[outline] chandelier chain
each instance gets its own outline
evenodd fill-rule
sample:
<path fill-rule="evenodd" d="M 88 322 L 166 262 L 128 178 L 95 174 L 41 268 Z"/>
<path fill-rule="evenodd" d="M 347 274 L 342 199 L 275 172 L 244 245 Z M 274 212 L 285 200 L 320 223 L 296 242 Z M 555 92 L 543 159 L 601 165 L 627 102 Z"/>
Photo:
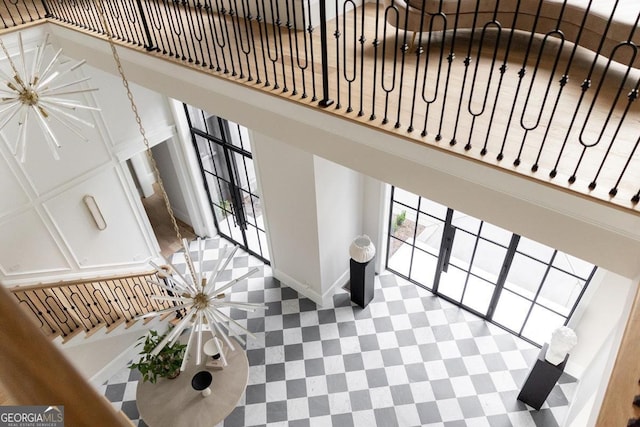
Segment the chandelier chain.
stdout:
<path fill-rule="evenodd" d="M 146 150 L 147 157 L 150 163 L 161 193 L 166 208 L 169 214 L 174 230 L 179 241 L 188 255 L 190 249 L 185 245 L 165 188 L 156 162 L 153 156 L 149 142 L 136 104 L 118 54 L 111 30 L 105 16 L 102 4 L 99 0 L 92 0 L 99 12 L 101 22 L 108 40 L 111 51 L 124 87 L 137 123 L 139 132 L 142 137 Z M 190 256 L 184 256 L 187 261 L 187 265 L 194 280 L 198 277 L 195 273 L 195 269 Z"/>

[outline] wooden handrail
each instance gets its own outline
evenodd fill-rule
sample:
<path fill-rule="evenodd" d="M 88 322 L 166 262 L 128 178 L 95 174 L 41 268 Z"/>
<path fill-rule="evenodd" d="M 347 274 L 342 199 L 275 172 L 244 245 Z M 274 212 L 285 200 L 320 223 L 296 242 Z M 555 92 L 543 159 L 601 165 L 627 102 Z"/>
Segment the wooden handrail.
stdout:
<path fill-rule="evenodd" d="M 108 401 L 98 394 L 96 390 L 88 384 L 73 366 L 49 340 L 40 333 L 20 307 L 16 304 L 15 299 L 4 287 L 0 286 L 0 340 L 2 347 L 0 354 L 0 376 L 4 385 L 14 401 L 22 405 L 64 405 L 65 425 L 93 427 L 97 425 L 131 427 L 131 422 L 117 412 Z"/>
<path fill-rule="evenodd" d="M 57 282 L 45 283 L 41 283 L 33 285 L 17 286 L 9 289 L 13 293 L 20 292 L 29 290 L 46 289 L 57 287 L 65 287 L 96 282 L 102 282 L 119 280 L 143 276 L 149 276 L 157 274 L 155 270 L 141 272 L 122 275 L 117 275 L 71 280 L 70 281 L 62 280 Z"/>

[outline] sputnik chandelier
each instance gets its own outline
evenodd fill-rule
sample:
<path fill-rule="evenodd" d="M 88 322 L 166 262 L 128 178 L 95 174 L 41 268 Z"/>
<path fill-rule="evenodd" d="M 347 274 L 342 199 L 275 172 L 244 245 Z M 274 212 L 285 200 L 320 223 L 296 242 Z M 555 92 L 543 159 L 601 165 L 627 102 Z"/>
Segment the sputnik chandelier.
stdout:
<path fill-rule="evenodd" d="M 240 310 L 253 312 L 257 309 L 266 309 L 264 305 L 224 300 L 232 286 L 256 273 L 259 269 L 255 267 L 244 274 L 216 288 L 216 282 L 237 251 L 237 246 L 230 250 L 226 245 L 213 270 L 205 277 L 203 254 L 203 242 L 199 237 L 197 243 L 198 257 L 197 264 L 193 262 L 188 249 L 189 245 L 187 239 L 183 240 L 185 258 L 188 272 L 181 274 L 170 262 L 166 262 L 174 274 L 168 277 L 166 271 L 152 262 L 151 263 L 161 277 L 165 277 L 168 286 L 152 280 L 146 280 L 152 284 L 167 291 L 174 296 L 152 295 L 152 299 L 174 302 L 175 306 L 170 308 L 151 312 L 138 317 L 140 319 L 185 310 L 182 320 L 177 324 L 153 350 L 151 354 L 155 356 L 167 345 L 172 346 L 176 343 L 185 329 L 191 327 L 181 368 L 184 372 L 190 349 L 196 339 L 196 365 L 200 365 L 202 360 L 203 334 L 207 328 L 212 336 L 214 345 L 226 365 L 224 354 L 215 335 L 221 338 L 231 351 L 236 351 L 230 337 L 234 337 L 244 346 L 245 342 L 237 331 L 255 339 L 254 335 L 246 328 L 223 312 L 223 308 L 235 308 Z"/>
<path fill-rule="evenodd" d="M 96 88 L 84 89 L 75 86 L 89 80 L 89 77 L 67 82 L 67 76 L 86 62 L 81 61 L 64 70 L 60 69 L 59 61 L 62 50 L 58 50 L 48 62 L 44 60 L 49 38 L 48 33 L 41 45 L 37 46 L 35 54 L 30 64 L 26 57 L 21 33 L 18 33 L 19 56 L 21 65 L 19 70 L 0 37 L 0 45 L 9 63 L 13 77 L 0 70 L 0 78 L 5 82 L 0 91 L 0 132 L 16 117 L 18 125 L 18 136 L 12 150 L 14 155 L 23 163 L 26 158 L 27 130 L 30 122 L 34 120 L 39 126 L 55 159 L 60 159 L 57 151 L 61 146 L 59 139 L 55 134 L 49 122 L 50 117 L 71 131 L 84 141 L 88 140 L 77 123 L 93 128 L 93 124 L 72 113 L 78 109 L 99 111 L 99 109 L 65 97 L 98 90 Z"/>

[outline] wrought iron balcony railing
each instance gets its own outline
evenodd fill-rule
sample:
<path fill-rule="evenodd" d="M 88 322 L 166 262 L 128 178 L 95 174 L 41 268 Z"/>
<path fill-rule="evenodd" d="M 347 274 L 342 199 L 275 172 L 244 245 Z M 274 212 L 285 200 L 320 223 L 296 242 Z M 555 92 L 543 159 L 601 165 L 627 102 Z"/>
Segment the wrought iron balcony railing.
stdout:
<path fill-rule="evenodd" d="M 11 19 L 3 18 L 5 28 L 43 16 L 95 34 L 105 34 L 98 7 L 101 3 L 110 30 L 119 42 L 259 88 L 276 92 L 298 102 L 313 103 L 320 108 L 477 161 L 484 162 L 636 211 L 640 200 L 639 111 L 640 59 L 638 55 L 640 3 L 632 0 L 605 2 L 590 0 L 382 0 L 361 4 L 353 0 L 135 0 L 112 1 L 80 0 L 49 0 L 41 2 L 4 2 Z M 28 15 L 22 10 L 38 10 Z"/>

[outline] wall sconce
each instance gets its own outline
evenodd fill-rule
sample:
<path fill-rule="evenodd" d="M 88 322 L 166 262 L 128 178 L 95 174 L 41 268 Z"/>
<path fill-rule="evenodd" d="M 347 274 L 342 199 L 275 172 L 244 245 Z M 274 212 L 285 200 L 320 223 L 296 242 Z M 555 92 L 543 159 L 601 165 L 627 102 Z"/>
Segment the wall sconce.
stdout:
<path fill-rule="evenodd" d="M 104 230 L 107 226 L 106 222 L 93 196 L 89 195 L 85 195 L 83 198 L 83 201 L 87 207 L 96 225 L 99 230 Z"/>

